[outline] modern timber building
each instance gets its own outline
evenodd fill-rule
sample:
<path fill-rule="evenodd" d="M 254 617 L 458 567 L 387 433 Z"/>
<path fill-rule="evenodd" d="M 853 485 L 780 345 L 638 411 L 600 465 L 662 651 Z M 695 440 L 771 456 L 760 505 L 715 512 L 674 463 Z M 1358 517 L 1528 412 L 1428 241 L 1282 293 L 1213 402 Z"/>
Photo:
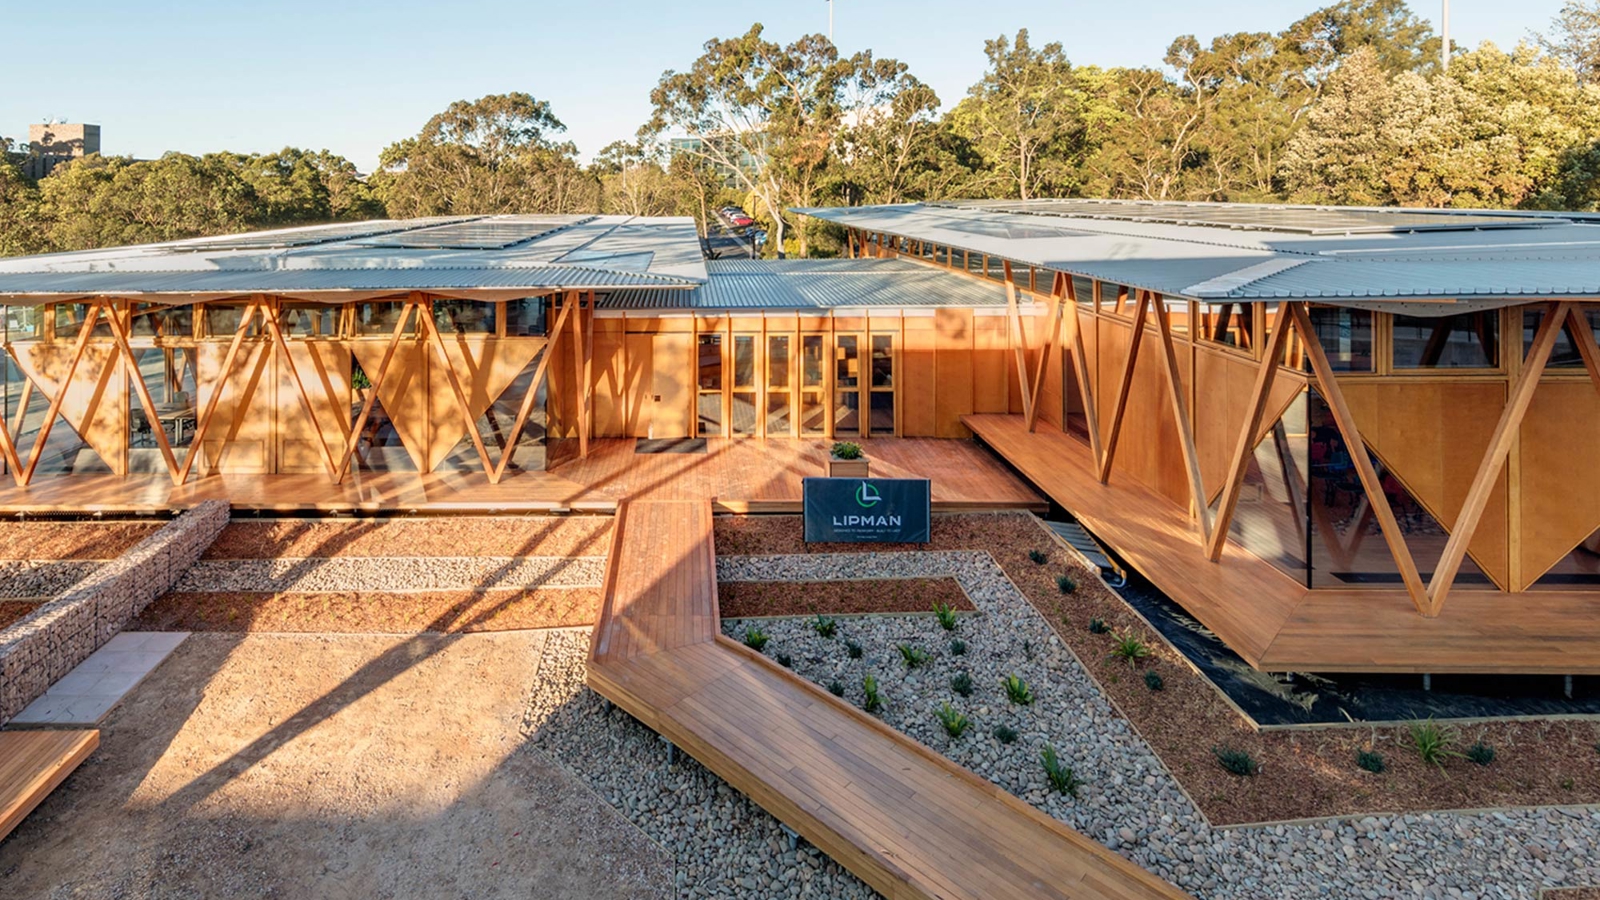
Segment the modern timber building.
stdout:
<path fill-rule="evenodd" d="M 794 473 L 825 440 L 866 439 L 874 459 L 920 459 L 936 487 L 972 473 L 939 462 L 940 439 L 978 439 L 1252 664 L 1267 671 L 1600 672 L 1600 223 L 1578 215 L 1086 201 L 1069 200 L 797 210 L 843 230 L 850 259 L 705 262 L 690 220 L 598 216 L 490 217 L 360 223 L 0 261 L 6 356 L 0 510 L 170 506 L 212 490 L 239 499 L 319 492 L 406 507 L 453 490 L 476 506 L 511 508 L 577 481 L 591 457 L 620 440 L 712 439 L 720 447 L 762 446 L 741 459 Z"/>

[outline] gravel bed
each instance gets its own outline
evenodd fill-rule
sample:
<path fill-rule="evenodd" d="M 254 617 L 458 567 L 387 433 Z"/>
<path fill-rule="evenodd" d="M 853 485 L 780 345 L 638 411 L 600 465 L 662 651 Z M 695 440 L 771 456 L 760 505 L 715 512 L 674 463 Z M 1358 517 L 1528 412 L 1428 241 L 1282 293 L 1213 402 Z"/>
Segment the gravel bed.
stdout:
<path fill-rule="evenodd" d="M 187 571 L 174 592 L 395 592 L 507 589 L 540 587 L 598 587 L 602 582 L 605 559 L 590 557 L 568 558 L 542 557 L 493 558 L 481 557 L 340 557 L 332 558 L 302 558 L 201 560 Z"/>
<path fill-rule="evenodd" d="M 588 631 L 551 631 L 537 667 L 540 674 L 524 723 L 524 730 L 538 747 L 579 778 L 673 856 L 676 898 L 726 898 L 730 900 L 770 900 L 776 898 L 864 900 L 878 895 L 831 859 L 803 841 L 792 851 L 778 821 L 681 751 L 670 761 L 668 747 L 657 735 L 620 710 L 610 706 L 583 684 L 589 641 Z"/>
<path fill-rule="evenodd" d="M 964 656 L 951 653 L 948 634 L 930 617 L 888 616 L 841 620 L 836 638 L 820 638 L 805 619 L 763 619 L 768 656 L 788 655 L 796 672 L 824 686 L 839 681 L 849 702 L 860 702 L 862 675 L 875 674 L 885 699 L 884 721 L 1203 898 L 1536 898 L 1542 887 L 1600 885 L 1600 811 L 1544 808 L 1490 813 L 1383 815 L 1261 827 L 1213 828 L 1147 745 L 1113 709 L 1100 689 L 1036 610 L 983 551 L 751 557 L 725 556 L 718 559 L 719 580 L 772 581 L 955 576 L 981 613 L 961 620 L 954 635 L 968 644 Z M 1085 783 L 1077 800 L 1048 790 L 1038 755 L 1048 743 Z M 973 723 L 963 737 L 950 739 L 933 714 L 944 701 L 968 715 Z M 1036 700 L 1028 707 L 1008 702 L 1000 679 L 1015 672 L 1029 684 Z M 919 646 L 932 655 L 926 666 L 908 671 L 896 647 L 901 643 Z M 971 697 L 958 697 L 949 682 L 963 670 L 974 682 Z M 1002 744 L 991 732 L 1000 724 L 1019 732 L 1014 744 Z M 843 644 L 848 638 L 864 647 L 861 659 L 850 659 Z M 742 637 L 746 623 L 725 619 L 724 632 Z"/>
<path fill-rule="evenodd" d="M 51 597 L 67 589 L 103 565 L 101 561 L 67 560 L 14 560 L 0 562 L 0 598 L 12 599 L 25 598 Z"/>

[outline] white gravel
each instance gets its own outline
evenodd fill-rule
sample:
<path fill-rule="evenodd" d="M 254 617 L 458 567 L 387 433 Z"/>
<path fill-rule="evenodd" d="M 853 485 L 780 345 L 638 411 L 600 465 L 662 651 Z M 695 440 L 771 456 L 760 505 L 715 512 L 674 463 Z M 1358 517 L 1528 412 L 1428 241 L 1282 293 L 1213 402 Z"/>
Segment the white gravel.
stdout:
<path fill-rule="evenodd" d="M 605 560 L 599 557 L 523 557 L 505 558 L 483 557 L 326 557 L 301 558 L 202 560 L 190 568 L 173 591 L 184 592 L 268 591 L 273 592 L 385 592 L 511 589 L 542 587 L 597 587 L 602 583 Z"/>

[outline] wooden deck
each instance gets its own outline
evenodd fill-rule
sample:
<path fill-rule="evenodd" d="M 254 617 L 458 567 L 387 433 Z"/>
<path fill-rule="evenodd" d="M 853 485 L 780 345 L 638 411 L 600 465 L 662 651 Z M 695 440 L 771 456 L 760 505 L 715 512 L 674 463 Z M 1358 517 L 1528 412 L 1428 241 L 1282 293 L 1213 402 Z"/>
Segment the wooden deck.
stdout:
<path fill-rule="evenodd" d="M 167 475 L 40 475 L 27 487 L 16 487 L 8 477 L 0 474 L 0 515 L 156 512 L 191 506 L 208 499 L 226 499 L 238 510 L 288 513 L 376 511 L 461 512 L 612 512 L 623 495 L 644 499 L 717 499 L 720 512 L 800 512 L 802 478 L 823 474 L 828 444 L 817 440 L 709 439 L 705 453 L 636 453 L 634 439 L 593 440 L 589 458 L 567 462 L 550 471 L 511 473 L 498 485 L 491 485 L 482 473 L 380 473 L 352 471 L 343 484 L 333 484 L 326 475 L 225 475 L 194 479 L 176 488 Z M 945 512 L 1005 509 L 1044 510 L 1045 499 L 972 441 L 911 438 L 864 441 L 875 477 L 931 477 L 934 509 Z"/>
<path fill-rule="evenodd" d="M 718 633 L 711 503 L 700 501 L 630 501 L 622 505 L 608 565 L 605 598 L 588 667 L 593 688 L 678 745 L 887 897 L 999 900 L 1003 898 L 1179 898 L 1185 895 L 1102 846 Z"/>
<path fill-rule="evenodd" d="M 975 415 L 962 420 L 986 443 L 1250 664 L 1265 671 L 1335 672 L 1600 674 L 1600 593 L 1543 591 L 1524 593 L 1457 591 L 1437 619 L 1420 617 L 1404 589 L 1310 590 L 1232 541 L 1226 544 L 1220 564 L 1206 561 L 1187 511 L 1130 478 L 1114 476 L 1108 485 L 1098 482 L 1088 445 L 1066 434 L 1045 428 L 1029 434 L 1020 415 Z"/>
<path fill-rule="evenodd" d="M 47 730 L 29 731 L 0 731 L 0 841 L 4 838 L 99 746 L 98 730 Z"/>

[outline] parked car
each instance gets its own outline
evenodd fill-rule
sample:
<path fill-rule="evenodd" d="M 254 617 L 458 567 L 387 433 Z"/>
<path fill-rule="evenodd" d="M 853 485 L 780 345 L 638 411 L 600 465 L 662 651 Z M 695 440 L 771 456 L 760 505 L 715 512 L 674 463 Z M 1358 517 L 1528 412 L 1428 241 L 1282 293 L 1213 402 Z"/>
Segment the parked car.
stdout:
<path fill-rule="evenodd" d="M 749 226 L 753 224 L 753 219 L 746 215 L 738 215 L 731 218 L 730 222 L 733 226 L 741 228 Z"/>

